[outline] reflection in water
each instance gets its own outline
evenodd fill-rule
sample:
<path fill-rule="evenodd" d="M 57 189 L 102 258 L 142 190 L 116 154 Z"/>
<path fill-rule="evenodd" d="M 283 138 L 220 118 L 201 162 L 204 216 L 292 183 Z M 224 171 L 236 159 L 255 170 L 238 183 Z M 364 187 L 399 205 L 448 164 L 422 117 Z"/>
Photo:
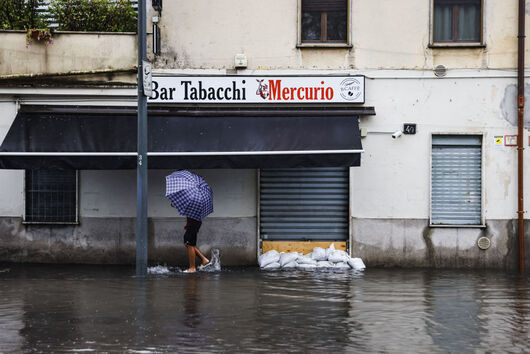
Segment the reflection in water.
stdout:
<path fill-rule="evenodd" d="M 143 279 L 134 277 L 134 269 L 113 267 L 11 266 L 12 271 L 0 274 L 0 352 L 79 352 L 92 350 L 99 352 L 163 352 L 226 351 L 245 352 L 265 350 L 277 352 L 291 351 L 342 352 L 411 352 L 527 351 L 529 342 L 530 280 L 501 272 L 477 272 L 413 270 L 368 270 L 363 273 L 341 272 L 262 272 L 254 268 L 226 270 L 218 273 L 174 274 L 153 276 Z"/>
<path fill-rule="evenodd" d="M 482 302 L 478 301 L 481 297 L 479 293 L 481 282 L 480 276 L 470 278 L 463 274 L 454 273 L 449 276 L 438 276 L 429 272 L 425 276 L 425 300 L 427 316 L 425 318 L 426 329 L 438 351 L 449 352 L 457 352 L 467 347 L 478 348 L 486 328 L 480 324 L 480 317 Z"/>

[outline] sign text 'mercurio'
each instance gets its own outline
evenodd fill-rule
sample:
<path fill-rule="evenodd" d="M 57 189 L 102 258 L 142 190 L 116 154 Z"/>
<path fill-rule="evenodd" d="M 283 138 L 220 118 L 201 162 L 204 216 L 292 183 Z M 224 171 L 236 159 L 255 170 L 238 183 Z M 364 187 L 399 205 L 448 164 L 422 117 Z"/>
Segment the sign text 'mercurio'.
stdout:
<path fill-rule="evenodd" d="M 293 77 L 230 77 L 226 76 L 204 77 L 197 76 L 195 77 L 153 77 L 152 95 L 149 99 L 149 103 L 307 103 L 364 103 L 364 76 Z"/>

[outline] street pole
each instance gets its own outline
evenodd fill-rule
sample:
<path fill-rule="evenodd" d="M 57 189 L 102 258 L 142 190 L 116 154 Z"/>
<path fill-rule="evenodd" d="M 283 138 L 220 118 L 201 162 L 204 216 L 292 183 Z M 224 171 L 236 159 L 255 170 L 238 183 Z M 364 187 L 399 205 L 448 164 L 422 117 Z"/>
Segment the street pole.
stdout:
<path fill-rule="evenodd" d="M 138 7 L 138 91 L 137 95 L 138 103 L 137 136 L 137 213 L 136 236 L 136 276 L 145 276 L 147 273 L 147 205 L 147 173 L 148 169 L 147 160 L 147 99 L 143 91 L 144 76 L 143 63 L 146 59 L 146 5 L 145 0 L 138 0 Z"/>
<path fill-rule="evenodd" d="M 518 159 L 518 228 L 519 254 L 519 270 L 522 275 L 525 270 L 525 265 L 524 214 L 524 187 L 523 183 L 524 179 L 524 161 L 523 157 L 524 149 L 523 141 L 524 125 L 524 119 L 525 97 L 524 87 L 525 43 L 525 26 L 526 4 L 525 0 L 519 0 L 518 29 L 518 78 L 517 82 L 518 90 L 518 133 L 517 137 L 518 145 L 517 151 Z"/>

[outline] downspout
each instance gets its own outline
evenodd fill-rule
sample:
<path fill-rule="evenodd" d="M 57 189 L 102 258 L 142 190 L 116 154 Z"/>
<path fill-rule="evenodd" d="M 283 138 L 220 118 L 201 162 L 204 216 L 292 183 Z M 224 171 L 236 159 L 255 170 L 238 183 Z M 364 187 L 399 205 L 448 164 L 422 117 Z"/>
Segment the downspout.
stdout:
<path fill-rule="evenodd" d="M 524 239 L 524 206 L 523 183 L 523 150 L 524 152 L 523 141 L 524 111 L 525 102 L 524 89 L 524 73 L 525 57 L 524 52 L 525 48 L 524 44 L 525 36 L 525 0 L 519 0 L 518 25 L 518 140 L 518 149 L 517 147 L 518 155 L 518 224 L 519 254 L 519 267 L 520 273 L 524 273 L 525 268 Z"/>

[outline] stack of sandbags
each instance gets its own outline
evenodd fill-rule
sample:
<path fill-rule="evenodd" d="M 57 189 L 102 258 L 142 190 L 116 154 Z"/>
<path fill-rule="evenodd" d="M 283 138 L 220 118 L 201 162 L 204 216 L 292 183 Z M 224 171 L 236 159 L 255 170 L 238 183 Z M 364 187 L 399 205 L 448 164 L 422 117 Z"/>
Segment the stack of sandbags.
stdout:
<path fill-rule="evenodd" d="M 330 248 L 324 249 L 316 246 L 311 253 L 304 255 L 297 252 L 291 252 L 287 253 L 283 252 L 280 253 L 275 250 L 268 251 L 260 256 L 258 260 L 260 268 L 264 270 L 287 269 L 312 270 L 319 269 L 334 269 L 341 270 L 345 269 L 362 270 L 366 268 L 361 258 L 352 258 L 344 251 L 335 249 L 334 244 L 331 244 Z"/>

